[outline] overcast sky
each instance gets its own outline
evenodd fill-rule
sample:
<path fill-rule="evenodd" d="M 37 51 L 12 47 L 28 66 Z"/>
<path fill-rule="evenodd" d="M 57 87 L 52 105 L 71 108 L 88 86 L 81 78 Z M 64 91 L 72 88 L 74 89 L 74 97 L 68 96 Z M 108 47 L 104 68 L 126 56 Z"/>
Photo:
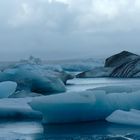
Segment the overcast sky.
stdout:
<path fill-rule="evenodd" d="M 0 60 L 14 60 L 28 57 L 29 55 L 33 55 L 37 57 L 41 57 L 43 59 L 83 58 L 94 57 L 104 57 L 109 56 L 120 51 L 125 50 L 131 51 L 135 53 L 140 53 L 140 0 L 0 0 Z"/>

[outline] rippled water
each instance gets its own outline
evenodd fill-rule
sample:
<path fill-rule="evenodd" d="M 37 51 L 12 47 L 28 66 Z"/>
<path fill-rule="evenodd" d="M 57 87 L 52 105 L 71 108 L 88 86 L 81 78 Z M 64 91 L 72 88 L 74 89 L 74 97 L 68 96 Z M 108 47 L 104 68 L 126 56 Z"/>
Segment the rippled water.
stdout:
<path fill-rule="evenodd" d="M 140 129 L 139 127 L 123 125 L 119 125 L 105 122 L 104 121 L 94 122 L 83 123 L 73 124 L 50 125 L 44 125 L 39 121 L 30 121 L 32 120 L 24 121 L 19 121 L 1 120 L 0 123 L 0 140 L 40 140 L 51 139 L 49 140 L 58 139 L 68 139 L 68 140 L 72 139 L 72 138 L 76 140 L 81 139 L 83 138 L 84 140 L 89 139 L 87 140 L 93 139 L 97 139 L 95 140 L 101 139 L 120 139 L 118 140 L 125 139 L 130 139 L 128 138 L 135 139 L 140 139 L 139 132 L 140 134 Z M 74 79 L 69 81 L 67 87 L 68 92 L 71 91 L 82 91 L 87 89 L 92 88 L 108 85 L 112 85 L 116 84 L 118 85 L 127 84 L 131 84 L 140 83 L 140 79 L 120 79 L 100 78 L 93 78 L 91 79 Z"/>

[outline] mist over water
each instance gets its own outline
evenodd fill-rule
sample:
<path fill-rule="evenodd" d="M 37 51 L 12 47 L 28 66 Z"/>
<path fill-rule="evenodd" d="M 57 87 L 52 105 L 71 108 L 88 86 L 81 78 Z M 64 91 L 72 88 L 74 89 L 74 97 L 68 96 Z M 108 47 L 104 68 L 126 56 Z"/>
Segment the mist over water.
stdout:
<path fill-rule="evenodd" d="M 81 0 L 73 1 L 75 0 L 40 0 L 20 1 L 14 0 L 10 1 L 6 0 L 4 1 L 0 0 L 0 5 L 0 51 L 0 60 L 14 60 L 25 59 L 31 55 L 42 58 L 43 60 L 54 59 L 61 59 L 84 58 L 90 58 L 94 57 L 103 58 L 110 56 L 123 50 L 127 50 L 136 53 L 140 54 L 139 47 L 140 42 L 139 38 L 140 30 L 139 24 L 140 24 L 139 16 L 140 10 L 140 5 L 138 0 L 130 1 L 125 0 L 121 1 L 109 0 L 104 1 L 98 0 L 89 0 L 85 1 Z"/>

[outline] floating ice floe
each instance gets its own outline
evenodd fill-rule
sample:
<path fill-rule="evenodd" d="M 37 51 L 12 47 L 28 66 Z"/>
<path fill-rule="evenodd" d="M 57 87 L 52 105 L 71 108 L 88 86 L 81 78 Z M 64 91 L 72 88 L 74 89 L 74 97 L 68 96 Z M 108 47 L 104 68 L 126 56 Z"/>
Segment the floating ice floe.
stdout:
<path fill-rule="evenodd" d="M 128 83 L 126 84 L 120 85 L 116 85 L 112 86 L 114 85 L 109 86 L 99 87 L 92 89 L 87 89 L 91 91 L 98 90 L 104 90 L 107 94 L 114 93 L 122 93 L 126 92 L 127 93 L 131 93 L 136 91 L 140 91 L 140 85 L 139 84 L 135 85 L 137 84 L 133 85 L 131 82 L 130 84 Z"/>
<path fill-rule="evenodd" d="M 87 121 L 102 120 L 106 118 L 108 116 L 114 111 L 119 109 L 122 110 L 129 110 L 132 108 L 136 109 L 140 109 L 140 100 L 139 102 L 140 96 L 140 91 L 129 93 L 114 93 L 106 94 L 106 92 L 102 90 L 95 90 L 97 91 L 92 91 L 76 92 L 66 93 L 42 97 L 38 97 L 34 99 L 29 103 L 32 108 L 43 113 L 43 122 L 46 123 L 67 123 L 76 122 Z"/>
<path fill-rule="evenodd" d="M 130 111 L 118 110 L 114 111 L 111 115 L 106 118 L 107 121 L 109 122 L 121 124 L 132 125 L 136 125 L 140 126 L 140 110 L 131 109 Z"/>
<path fill-rule="evenodd" d="M 24 98 L 33 97 L 42 96 L 42 94 L 32 92 L 23 90 L 21 91 L 17 91 L 13 93 L 13 94 L 8 97 L 10 98 Z"/>
<path fill-rule="evenodd" d="M 43 113 L 43 122 L 48 123 L 58 123 L 75 122 L 84 120 L 88 120 L 87 121 L 92 119 L 94 115 L 93 111 L 92 113 L 93 106 L 96 100 L 95 101 L 95 96 L 89 91 L 85 91 L 87 92 L 69 93 L 58 94 L 55 96 L 52 95 L 48 96 L 43 97 L 45 98 L 39 97 L 35 98 L 32 102 L 29 103 L 32 108 L 39 111 Z M 98 93 L 100 94 L 100 90 Z"/>
<path fill-rule="evenodd" d="M 21 91 L 22 90 L 30 91 L 30 93 L 33 92 L 44 94 L 46 95 L 56 93 L 65 92 L 66 90 L 65 85 L 67 81 L 67 80 L 75 78 L 73 77 L 75 76 L 71 74 L 63 71 L 63 69 L 58 65 L 49 65 L 40 63 L 39 64 L 40 60 L 33 57 L 30 57 L 29 60 L 25 60 L 15 63 L 12 64 L 4 68 L 0 68 L 1 69 L 0 76 L 0 82 L 7 81 L 13 81 L 17 83 L 17 90 Z"/>
<path fill-rule="evenodd" d="M 32 110 L 30 106 L 29 107 L 28 102 L 32 100 L 32 98 L 18 98 L 14 99 L 10 98 L 6 98 L 4 99 L 0 99 L 0 118 L 4 118 L 17 119 L 15 120 L 20 119 L 41 119 L 42 117 L 41 113 L 37 111 Z"/>
<path fill-rule="evenodd" d="M 48 75 L 42 70 L 41 69 L 37 70 L 36 68 L 34 71 L 32 67 L 31 70 L 24 67 L 23 69 L 22 67 L 20 68 L 10 69 L 5 71 L 1 73 L 0 74 L 0 81 L 6 81 L 8 80 L 16 82 L 18 86 L 17 85 L 17 90 L 26 90 L 39 93 L 46 94 L 56 93 L 63 92 L 66 90 L 64 83 L 57 77 L 53 76 L 48 73 Z"/>
<path fill-rule="evenodd" d="M 98 67 L 96 67 L 91 70 L 80 73 L 75 76 L 78 78 L 92 78 L 105 77 L 109 77 L 110 73 L 112 72 L 113 68 Z"/>
<path fill-rule="evenodd" d="M 6 98 L 15 92 L 15 91 L 17 87 L 17 86 L 16 82 L 8 81 L 4 81 L 6 82 L 0 82 L 0 98 Z"/>

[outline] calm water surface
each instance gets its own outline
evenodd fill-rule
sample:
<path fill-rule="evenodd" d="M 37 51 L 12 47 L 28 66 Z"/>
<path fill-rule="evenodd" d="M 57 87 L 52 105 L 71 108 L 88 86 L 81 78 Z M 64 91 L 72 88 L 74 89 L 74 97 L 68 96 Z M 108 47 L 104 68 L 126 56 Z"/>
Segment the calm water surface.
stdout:
<path fill-rule="evenodd" d="M 67 92 L 72 91 L 83 91 L 85 90 L 94 88 L 99 87 L 105 86 L 118 85 L 127 85 L 131 84 L 131 85 L 135 84 L 133 85 L 139 84 L 140 86 L 140 79 L 132 78 L 131 79 L 127 78 L 122 79 L 118 78 L 80 78 L 82 79 L 78 78 L 77 79 L 69 80 L 68 83 L 67 88 Z"/>

